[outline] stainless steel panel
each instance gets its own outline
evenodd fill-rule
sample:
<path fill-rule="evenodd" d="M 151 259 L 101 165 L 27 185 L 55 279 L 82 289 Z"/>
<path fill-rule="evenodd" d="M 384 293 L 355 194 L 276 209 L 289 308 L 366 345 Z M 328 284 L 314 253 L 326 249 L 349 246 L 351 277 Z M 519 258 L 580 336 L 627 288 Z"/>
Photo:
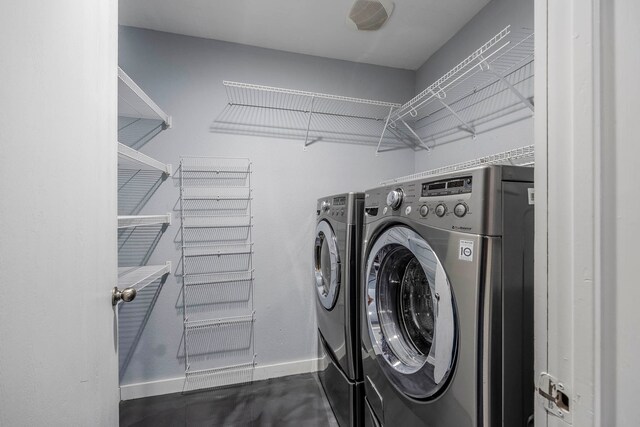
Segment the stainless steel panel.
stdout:
<path fill-rule="evenodd" d="M 532 279 L 533 206 L 528 204 L 527 189 L 533 186 L 533 169 L 493 166 L 428 179 L 442 179 L 473 174 L 473 189 L 470 195 L 459 194 L 435 201 L 445 203 L 450 213 L 442 218 L 433 215 L 434 206 L 420 197 L 421 180 L 401 184 L 406 197 L 398 210 L 384 209 L 386 193 L 399 185 L 366 191 L 365 207 L 369 214 L 365 218 L 362 264 L 366 261 L 375 238 L 393 225 L 402 224 L 412 228 L 431 246 L 449 277 L 459 316 L 459 347 L 452 379 L 442 394 L 434 399 L 411 399 L 388 379 L 383 368 L 385 362 L 375 352 L 367 329 L 363 309 L 362 338 L 363 369 L 366 390 L 371 408 L 383 425 L 424 426 L 442 427 L 525 426 L 533 403 L 532 338 Z M 463 201 L 469 208 L 469 213 L 459 218 L 452 213 L 456 203 Z M 460 255 L 463 240 L 473 243 L 473 259 Z M 427 203 L 431 212 L 425 217 L 420 215 L 420 205 Z M 374 384 L 379 399 L 373 399 Z M 365 307 L 366 303 L 363 296 L 360 303 Z"/>
<path fill-rule="evenodd" d="M 360 425 L 363 421 L 363 389 L 361 364 L 359 350 L 360 346 L 359 299 L 360 291 L 359 286 L 362 222 L 364 193 L 345 193 L 319 199 L 317 205 L 317 219 L 319 223 L 326 221 L 332 228 L 336 237 L 336 245 L 340 260 L 340 272 L 341 282 L 335 305 L 330 311 L 323 306 L 318 298 L 316 307 L 319 335 L 324 342 L 323 346 L 331 356 L 331 362 L 321 375 L 328 399 L 338 405 L 345 405 L 345 396 L 349 396 L 348 405 L 352 419 L 348 425 Z M 340 378 L 347 381 L 351 388 L 347 390 Z M 345 408 L 341 407 L 335 412 L 341 412 Z"/>
<path fill-rule="evenodd" d="M 352 427 L 361 426 L 363 422 L 364 410 L 364 389 L 362 381 L 353 381 L 346 377 L 331 355 L 321 334 L 318 335 L 318 346 L 320 351 L 324 352 L 323 364 L 318 372 L 318 376 L 328 401 L 340 426 L 345 427 Z"/>
<path fill-rule="evenodd" d="M 431 177 L 367 190 L 365 194 L 365 210 L 378 209 L 377 216 L 365 215 L 365 224 L 383 219 L 388 220 L 393 220 L 399 217 L 409 218 L 421 224 L 446 230 L 453 230 L 473 234 L 495 236 L 502 235 L 502 183 L 509 181 L 533 182 L 533 168 L 498 166 L 487 166 L 435 177 Z M 422 184 L 428 182 L 459 179 L 464 177 L 470 177 L 473 181 L 472 192 L 456 195 L 429 197 L 422 197 Z M 404 194 L 403 201 L 399 209 L 395 210 L 386 207 L 386 198 L 388 193 L 401 188 Z M 464 203 L 467 207 L 467 213 L 461 217 L 455 216 L 455 206 L 459 203 Z M 437 205 L 443 205 L 447 208 L 444 216 L 438 217 L 435 213 Z M 420 208 L 424 205 L 428 207 L 429 213 L 426 217 L 420 216 Z"/>

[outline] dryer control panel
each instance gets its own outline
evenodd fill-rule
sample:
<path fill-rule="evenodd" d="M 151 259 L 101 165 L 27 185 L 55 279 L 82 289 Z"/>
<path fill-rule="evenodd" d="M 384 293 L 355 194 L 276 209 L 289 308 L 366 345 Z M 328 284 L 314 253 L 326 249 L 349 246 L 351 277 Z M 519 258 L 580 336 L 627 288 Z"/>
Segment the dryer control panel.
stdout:
<path fill-rule="evenodd" d="M 439 228 L 477 234 L 499 235 L 503 221 L 500 217 L 502 181 L 519 181 L 526 182 L 533 181 L 533 170 L 529 168 L 517 168 L 506 166 L 488 166 L 479 168 L 437 176 L 428 177 L 372 189 L 365 193 L 365 222 L 369 223 L 382 219 L 390 219 L 397 217 L 413 220 L 423 224 Z"/>

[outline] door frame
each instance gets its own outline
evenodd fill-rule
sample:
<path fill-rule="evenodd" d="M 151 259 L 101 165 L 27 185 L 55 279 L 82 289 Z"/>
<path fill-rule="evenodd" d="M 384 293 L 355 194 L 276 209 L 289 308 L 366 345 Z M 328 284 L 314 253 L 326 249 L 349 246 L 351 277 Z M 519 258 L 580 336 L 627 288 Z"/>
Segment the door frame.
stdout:
<path fill-rule="evenodd" d="M 604 320 L 608 311 L 607 296 L 602 292 L 603 274 L 608 268 L 603 253 L 602 238 L 606 220 L 611 221 L 604 208 L 606 195 L 602 190 L 615 170 L 604 163 L 602 108 L 602 91 L 604 83 L 601 64 L 604 52 L 602 48 L 603 31 L 607 31 L 607 22 L 602 19 L 610 6 L 599 0 L 569 0 L 565 1 L 535 0 L 535 98 L 536 102 L 535 135 L 536 166 L 535 177 L 536 204 L 535 271 L 535 364 L 536 384 L 542 372 L 547 372 L 561 382 L 570 400 L 570 410 L 561 418 L 547 414 L 540 395 L 536 393 L 535 426 L 580 426 L 611 425 L 608 411 L 603 410 L 604 389 L 603 370 L 614 368 L 604 366 L 603 330 L 610 329 Z"/>

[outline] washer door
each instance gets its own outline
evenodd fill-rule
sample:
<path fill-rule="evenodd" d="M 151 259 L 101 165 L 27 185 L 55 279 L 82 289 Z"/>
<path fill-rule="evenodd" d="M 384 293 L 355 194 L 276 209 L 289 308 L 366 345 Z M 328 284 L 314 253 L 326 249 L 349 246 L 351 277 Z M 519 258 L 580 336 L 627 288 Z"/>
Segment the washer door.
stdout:
<path fill-rule="evenodd" d="M 454 296 L 449 281 L 441 264 L 431 247 L 421 236 L 406 226 L 394 226 L 383 232 L 373 243 L 366 263 L 366 300 L 368 328 L 374 350 L 380 365 L 388 378 L 400 392 L 417 399 L 435 398 L 444 388 L 453 370 L 457 351 L 458 329 Z"/>
<path fill-rule="evenodd" d="M 316 227 L 316 235 L 314 249 L 314 258 L 315 284 L 319 299 L 325 309 L 330 310 L 333 308 L 336 302 L 340 285 L 340 259 L 337 247 L 337 240 L 331 225 L 325 220 L 321 220 Z"/>

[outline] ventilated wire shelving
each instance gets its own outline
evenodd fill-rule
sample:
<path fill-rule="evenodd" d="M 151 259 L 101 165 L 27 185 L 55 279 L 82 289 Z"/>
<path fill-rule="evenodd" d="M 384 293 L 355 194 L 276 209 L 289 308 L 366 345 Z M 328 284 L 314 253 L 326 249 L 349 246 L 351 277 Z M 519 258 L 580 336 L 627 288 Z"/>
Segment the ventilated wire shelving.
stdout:
<path fill-rule="evenodd" d="M 118 69 L 118 229 L 119 261 L 128 266 L 121 265 L 118 270 L 118 289 L 123 290 L 132 288 L 138 291 L 170 273 L 170 261 L 163 265 L 145 265 L 161 234 L 171 222 L 171 214 L 149 215 L 137 215 L 156 189 L 172 172 L 172 167 L 142 153 L 135 148 L 145 143 L 158 133 L 171 126 L 171 117 L 167 114 L 120 68 Z"/>
<path fill-rule="evenodd" d="M 165 265 L 148 265 L 140 267 L 118 267 L 118 289 L 134 288 L 138 292 L 148 285 L 163 277 L 165 275 L 170 273 L 171 267 L 171 262 L 168 261 Z"/>
<path fill-rule="evenodd" d="M 533 32 L 525 29 L 514 31 L 508 26 L 409 101 L 393 112 L 385 129 L 391 131 L 403 129 L 409 132 L 418 144 L 429 150 L 428 142 L 450 138 L 461 131 L 474 137 L 478 132 L 478 126 L 499 118 L 517 110 L 526 109 L 532 114 L 534 109 L 532 98 L 533 94 L 533 84 L 534 36 Z"/>
<path fill-rule="evenodd" d="M 489 165 L 495 165 L 502 164 L 524 166 L 534 166 L 535 149 L 533 145 L 522 147 L 486 156 L 471 160 L 429 170 L 381 182 L 381 185 L 387 185 L 414 180 L 447 173 L 468 170 L 477 167 Z"/>
<path fill-rule="evenodd" d="M 171 213 L 168 213 L 164 215 L 118 215 L 118 229 L 130 228 L 147 226 L 160 225 L 171 225 Z"/>
<path fill-rule="evenodd" d="M 409 147 L 415 150 L 429 150 L 436 144 L 478 134 L 489 130 L 489 123 L 518 111 L 525 110 L 533 114 L 533 79 L 534 39 L 532 31 L 525 29 L 514 30 L 507 26 L 448 72 L 403 105 L 387 102 L 228 81 L 223 81 L 229 103 L 212 126 L 212 131 L 284 138 L 304 139 L 304 147 L 319 141 L 377 144 L 377 152 Z"/>
<path fill-rule="evenodd" d="M 251 202 L 252 198 L 251 179 L 251 162 L 247 159 L 200 157 L 183 157 L 180 166 L 180 194 L 184 339 L 185 379 L 184 391 L 214 387 L 241 382 L 250 382 L 256 362 L 254 335 L 255 312 L 253 308 L 253 284 L 254 280 Z"/>
<path fill-rule="evenodd" d="M 384 147 L 393 148 L 403 146 L 404 142 L 389 134 L 383 141 L 382 135 L 387 119 L 393 110 L 399 108 L 401 104 L 359 98 L 236 82 L 224 81 L 228 104 L 223 112 L 214 123 L 212 130 L 227 133 L 238 133 L 296 139 L 304 139 L 304 147 L 319 141 L 340 142 L 360 144 L 378 144 Z"/>

